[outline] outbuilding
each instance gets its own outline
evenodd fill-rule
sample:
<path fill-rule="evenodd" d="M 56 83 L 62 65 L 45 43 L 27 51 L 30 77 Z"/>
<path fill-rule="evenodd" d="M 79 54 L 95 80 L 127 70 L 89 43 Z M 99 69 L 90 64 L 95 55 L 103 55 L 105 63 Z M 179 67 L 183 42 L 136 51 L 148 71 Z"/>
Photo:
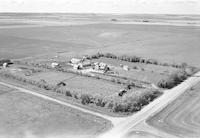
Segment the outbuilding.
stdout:
<path fill-rule="evenodd" d="M 129 67 L 126 65 L 124 65 L 123 68 L 125 71 L 129 71 Z"/>
<path fill-rule="evenodd" d="M 77 64 L 81 63 L 82 59 L 74 58 L 72 58 L 71 61 L 72 64 Z"/>
<path fill-rule="evenodd" d="M 53 62 L 51 65 L 52 68 L 54 68 L 60 65 L 58 64 L 60 63 Z"/>
<path fill-rule="evenodd" d="M 4 68 L 8 67 L 8 63 L 3 63 L 3 68 Z"/>

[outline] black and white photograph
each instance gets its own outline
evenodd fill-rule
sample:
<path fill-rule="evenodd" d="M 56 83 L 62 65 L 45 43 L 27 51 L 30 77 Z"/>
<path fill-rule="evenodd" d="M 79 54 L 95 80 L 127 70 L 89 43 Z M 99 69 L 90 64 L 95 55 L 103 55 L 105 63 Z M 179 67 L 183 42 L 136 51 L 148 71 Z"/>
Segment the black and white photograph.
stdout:
<path fill-rule="evenodd" d="M 0 138 L 200 138 L 200 0 L 0 0 Z"/>

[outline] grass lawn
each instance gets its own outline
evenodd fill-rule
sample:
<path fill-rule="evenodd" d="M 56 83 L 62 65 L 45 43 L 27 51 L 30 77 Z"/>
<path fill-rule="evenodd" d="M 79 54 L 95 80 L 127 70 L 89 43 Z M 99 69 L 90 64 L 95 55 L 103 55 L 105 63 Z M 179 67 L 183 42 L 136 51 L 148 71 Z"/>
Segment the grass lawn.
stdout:
<path fill-rule="evenodd" d="M 79 76 L 76 77 L 65 81 L 66 85 L 66 88 L 69 88 L 73 93 L 73 91 L 81 93 L 85 93 L 93 95 L 96 95 L 109 96 L 117 94 L 124 86 L 123 85 L 119 85 L 111 82 L 100 80 L 98 80 L 91 78 Z"/>
<path fill-rule="evenodd" d="M 31 76 L 26 77 L 28 78 L 36 81 L 40 81 L 42 79 L 46 81 L 47 83 L 56 85 L 58 83 L 62 81 L 67 81 L 67 80 L 71 81 L 71 79 L 77 76 L 77 75 L 70 73 L 55 72 L 53 71 L 47 71 L 45 72 L 34 74 Z"/>
<path fill-rule="evenodd" d="M 178 69 L 176 68 L 165 66 L 155 65 L 151 64 L 139 63 L 134 63 L 123 61 L 121 61 L 116 59 L 104 58 L 104 57 L 99 59 L 95 59 L 92 61 L 97 62 L 103 62 L 113 66 L 118 67 L 114 69 L 118 74 L 119 76 L 123 76 L 125 77 L 134 79 L 146 82 L 157 84 L 159 81 L 159 80 L 167 78 L 171 73 L 178 71 Z M 126 71 L 121 68 L 123 67 L 120 67 L 120 64 L 124 65 L 128 65 L 130 69 L 129 71 Z"/>
<path fill-rule="evenodd" d="M 138 68 L 134 70 L 142 71 L 141 70 L 141 69 L 145 69 L 143 70 L 151 72 L 156 70 L 156 73 L 162 73 L 169 74 L 174 72 L 178 70 L 178 69 L 173 67 L 167 66 L 161 66 L 152 64 L 138 63 L 129 62 L 125 61 L 117 60 L 116 59 L 101 57 L 103 58 L 97 59 L 93 59 L 93 61 L 98 62 L 104 62 L 111 65 L 118 67 L 120 66 L 120 64 L 129 66 L 129 68 L 134 69 L 132 68 L 136 67 Z"/>
<path fill-rule="evenodd" d="M 17 138 L 28 137 L 34 136 L 39 138 L 42 137 L 57 137 L 61 138 L 61 137 L 65 138 L 76 137 L 91 137 L 105 128 L 105 120 L 89 115 L 55 103 L 44 100 L 34 96 L 19 92 L 15 90 L 14 91 L 9 88 L 5 88 L 4 86 L 0 86 L 1 90 L 0 91 L 0 115 L 1 113 L 0 122 L 0 137 L 13 137 Z M 6 93 L 1 91 L 4 91 L 8 90 Z"/>

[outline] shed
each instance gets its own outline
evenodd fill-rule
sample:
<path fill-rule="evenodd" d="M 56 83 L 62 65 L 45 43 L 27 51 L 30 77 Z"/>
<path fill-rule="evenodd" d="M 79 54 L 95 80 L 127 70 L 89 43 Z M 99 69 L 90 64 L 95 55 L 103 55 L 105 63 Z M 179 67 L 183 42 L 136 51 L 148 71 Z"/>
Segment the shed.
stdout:
<path fill-rule="evenodd" d="M 124 65 L 123 68 L 126 72 L 127 71 L 129 70 L 129 67 L 126 65 Z"/>
<path fill-rule="evenodd" d="M 53 62 L 51 65 L 52 68 L 54 68 L 58 66 L 59 64 L 60 63 Z"/>
<path fill-rule="evenodd" d="M 72 65 L 73 64 L 77 64 L 81 62 L 82 60 L 83 59 L 73 58 L 71 60 Z"/>
<path fill-rule="evenodd" d="M 91 62 L 89 61 L 84 61 L 82 64 L 83 67 L 86 67 L 91 66 Z"/>
<path fill-rule="evenodd" d="M 3 63 L 3 68 L 4 68 L 8 67 L 8 63 Z"/>
<path fill-rule="evenodd" d="M 74 64 L 73 67 L 73 69 L 78 70 L 83 68 L 82 64 Z"/>

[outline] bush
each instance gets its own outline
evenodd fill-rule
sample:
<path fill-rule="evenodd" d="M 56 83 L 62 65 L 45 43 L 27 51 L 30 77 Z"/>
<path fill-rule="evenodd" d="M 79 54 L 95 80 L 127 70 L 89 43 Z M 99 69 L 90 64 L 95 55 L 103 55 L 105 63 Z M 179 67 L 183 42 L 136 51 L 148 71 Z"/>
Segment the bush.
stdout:
<path fill-rule="evenodd" d="M 93 102 L 93 97 L 91 95 L 87 94 L 82 94 L 80 98 L 81 99 L 81 103 L 85 105 L 86 104 L 94 103 Z"/>
<path fill-rule="evenodd" d="M 107 103 L 105 99 L 104 101 L 104 98 L 100 96 L 96 96 L 94 99 L 94 102 L 96 106 L 106 107 L 105 106 Z"/>
<path fill-rule="evenodd" d="M 165 88 L 170 89 L 179 84 L 186 79 L 187 79 L 188 75 L 186 71 L 184 70 L 180 71 L 179 71 L 170 75 L 167 79 L 163 80 L 163 79 L 159 81 L 157 85 L 161 88 Z"/>
<path fill-rule="evenodd" d="M 72 97 L 72 95 L 70 91 L 68 90 L 66 90 L 65 95 L 69 97 Z"/>

